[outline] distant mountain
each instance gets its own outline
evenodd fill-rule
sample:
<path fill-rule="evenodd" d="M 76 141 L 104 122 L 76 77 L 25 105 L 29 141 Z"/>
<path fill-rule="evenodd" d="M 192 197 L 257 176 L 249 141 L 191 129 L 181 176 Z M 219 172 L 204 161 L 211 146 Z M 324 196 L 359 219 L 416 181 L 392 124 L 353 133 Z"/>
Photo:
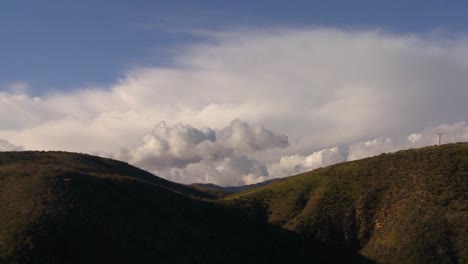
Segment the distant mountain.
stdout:
<path fill-rule="evenodd" d="M 87 155 L 61 152 L 0 152 L 0 263 L 353 263 L 468 263 L 468 142 L 399 152 L 331 166 L 234 193 L 212 186 L 189 186 L 173 183 L 122 162 Z"/>
<path fill-rule="evenodd" d="M 213 195 L 218 197 L 222 197 L 235 193 L 249 189 L 257 187 L 264 186 L 276 181 L 281 180 L 279 179 L 271 179 L 266 181 L 254 184 L 245 185 L 239 186 L 221 186 L 210 183 L 196 183 L 188 185 L 188 186 L 193 188 Z"/>

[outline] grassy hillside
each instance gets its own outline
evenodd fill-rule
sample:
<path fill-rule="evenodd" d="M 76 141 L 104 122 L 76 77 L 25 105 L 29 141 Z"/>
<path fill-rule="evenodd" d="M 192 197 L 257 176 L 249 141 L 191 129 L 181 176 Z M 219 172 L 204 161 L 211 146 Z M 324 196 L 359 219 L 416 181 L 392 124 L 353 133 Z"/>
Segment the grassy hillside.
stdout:
<path fill-rule="evenodd" d="M 298 241 L 295 236 L 269 226 L 261 219 L 256 218 L 255 214 L 247 215 L 234 209 L 204 201 L 205 194 L 182 185 L 171 183 L 121 162 L 84 155 L 59 152 L 12 152 L 0 154 L 0 263 L 210 263 L 283 263 L 284 258 L 278 249 L 285 250 L 300 258 L 300 253 L 295 253 Z"/>
<path fill-rule="evenodd" d="M 468 202 L 468 142 L 399 152 L 336 165 L 276 181 L 267 185 L 252 188 L 221 198 L 225 193 L 172 183 L 122 162 L 87 155 L 59 152 L 0 152 L 0 263 L 235 263 L 409 263 L 468 263 Z"/>
<path fill-rule="evenodd" d="M 262 187 L 247 190 L 224 198 L 223 203 L 242 208 L 263 210 L 269 222 L 301 235 L 311 241 L 323 244 L 330 250 L 356 251 L 380 263 L 468 263 L 468 143 L 460 143 L 399 152 L 336 165 L 284 179 Z"/>

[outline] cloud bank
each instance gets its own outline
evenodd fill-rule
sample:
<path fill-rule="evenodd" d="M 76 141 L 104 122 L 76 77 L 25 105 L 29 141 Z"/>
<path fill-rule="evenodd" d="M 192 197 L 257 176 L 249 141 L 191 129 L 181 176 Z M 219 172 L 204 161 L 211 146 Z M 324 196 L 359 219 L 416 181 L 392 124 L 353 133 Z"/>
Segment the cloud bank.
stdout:
<path fill-rule="evenodd" d="M 156 174 L 178 182 L 214 182 L 225 185 L 240 185 L 245 183 L 244 177 L 250 177 L 255 181 L 260 177 L 267 177 L 268 173 L 265 164 L 255 159 L 255 153 L 274 148 L 284 148 L 290 146 L 287 136 L 271 132 L 260 125 L 250 125 L 236 118 L 229 126 L 217 131 L 210 128 L 197 129 L 189 125 L 177 124 L 173 126 L 167 126 L 165 122 L 159 123 L 150 134 L 145 135 L 140 142 L 130 148 L 126 148 L 116 153 L 97 153 L 104 156 L 126 161 L 151 171 Z"/>
<path fill-rule="evenodd" d="M 209 128 L 198 129 L 188 125 L 179 124 L 172 126 L 168 126 L 164 123 L 158 124 L 150 134 L 144 136 L 138 144 L 115 153 L 99 153 L 100 155 L 126 161 L 150 171 L 169 180 L 185 183 L 213 183 L 225 186 L 234 186 L 255 183 L 271 179 L 289 176 L 346 161 L 350 161 L 410 148 L 415 148 L 438 144 L 438 133 L 443 133 L 443 143 L 450 143 L 468 141 L 468 125 L 464 122 L 427 128 L 417 133 L 393 138 L 381 137 L 366 141 L 362 141 L 343 146 L 337 146 L 323 149 L 304 155 L 299 154 L 282 156 L 278 161 L 266 161 L 261 158 L 261 153 L 270 149 L 283 149 L 288 147 L 288 138 L 284 135 L 277 134 L 259 125 L 253 126 L 239 120 L 234 120 L 230 125 L 220 130 L 216 130 Z"/>
<path fill-rule="evenodd" d="M 23 147 L 14 145 L 3 139 L 0 139 L 0 152 L 3 151 L 22 151 L 23 149 Z"/>
<path fill-rule="evenodd" d="M 461 36 L 446 38 L 424 35 L 402 35 L 374 30 L 345 30 L 330 28 L 308 28 L 302 29 L 283 28 L 216 32 L 203 32 L 204 40 L 175 49 L 171 66 L 153 66 L 133 68 L 107 87 L 82 87 L 71 92 L 53 92 L 34 97 L 27 92 L 35 88 L 22 81 L 0 88 L 0 138 L 29 149 L 49 150 L 54 149 L 93 153 L 102 151 L 161 172 L 166 177 L 182 182 L 203 181 L 231 184 L 245 183 L 279 175 L 292 171 L 296 172 L 335 161 L 360 158 L 371 152 L 392 151 L 408 143 L 399 137 L 443 124 L 454 124 L 466 120 L 468 91 L 468 38 Z M 413 145 L 422 145 L 431 140 L 413 135 Z M 227 122 L 237 119 L 239 124 L 226 126 Z M 178 125 L 157 125 L 160 121 Z M 349 150 L 342 147 L 357 144 Z M 263 129 L 255 127 L 260 123 L 264 125 Z M 323 154 L 312 154 L 323 149 Z"/>

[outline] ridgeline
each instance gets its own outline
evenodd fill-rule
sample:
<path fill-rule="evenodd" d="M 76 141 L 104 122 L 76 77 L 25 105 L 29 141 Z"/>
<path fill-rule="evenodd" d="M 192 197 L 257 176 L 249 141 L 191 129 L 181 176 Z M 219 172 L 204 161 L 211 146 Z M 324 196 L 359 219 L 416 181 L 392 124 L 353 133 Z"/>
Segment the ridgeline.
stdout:
<path fill-rule="evenodd" d="M 0 263 L 270 263 L 468 263 L 468 142 L 433 147 L 407 150 L 351 162 L 342 163 L 233 193 L 206 186 L 189 186 L 173 183 L 122 162 L 81 154 L 62 152 L 0 152 Z"/>

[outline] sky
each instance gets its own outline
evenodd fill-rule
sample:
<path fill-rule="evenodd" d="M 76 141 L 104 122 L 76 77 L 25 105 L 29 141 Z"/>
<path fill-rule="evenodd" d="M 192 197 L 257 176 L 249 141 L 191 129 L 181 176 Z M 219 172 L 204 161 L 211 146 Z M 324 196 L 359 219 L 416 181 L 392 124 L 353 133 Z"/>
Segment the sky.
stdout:
<path fill-rule="evenodd" d="M 349 1 L 41 1 L 4 0 L 0 5 L 0 150 L 62 150 L 88 153 L 119 159 L 143 168 L 167 179 L 183 183 L 210 182 L 222 185 L 242 185 L 285 176 L 332 164 L 412 147 L 420 147 L 437 143 L 437 133 L 443 133 L 443 142 L 468 141 L 468 103 L 468 5 L 463 1 Z"/>

